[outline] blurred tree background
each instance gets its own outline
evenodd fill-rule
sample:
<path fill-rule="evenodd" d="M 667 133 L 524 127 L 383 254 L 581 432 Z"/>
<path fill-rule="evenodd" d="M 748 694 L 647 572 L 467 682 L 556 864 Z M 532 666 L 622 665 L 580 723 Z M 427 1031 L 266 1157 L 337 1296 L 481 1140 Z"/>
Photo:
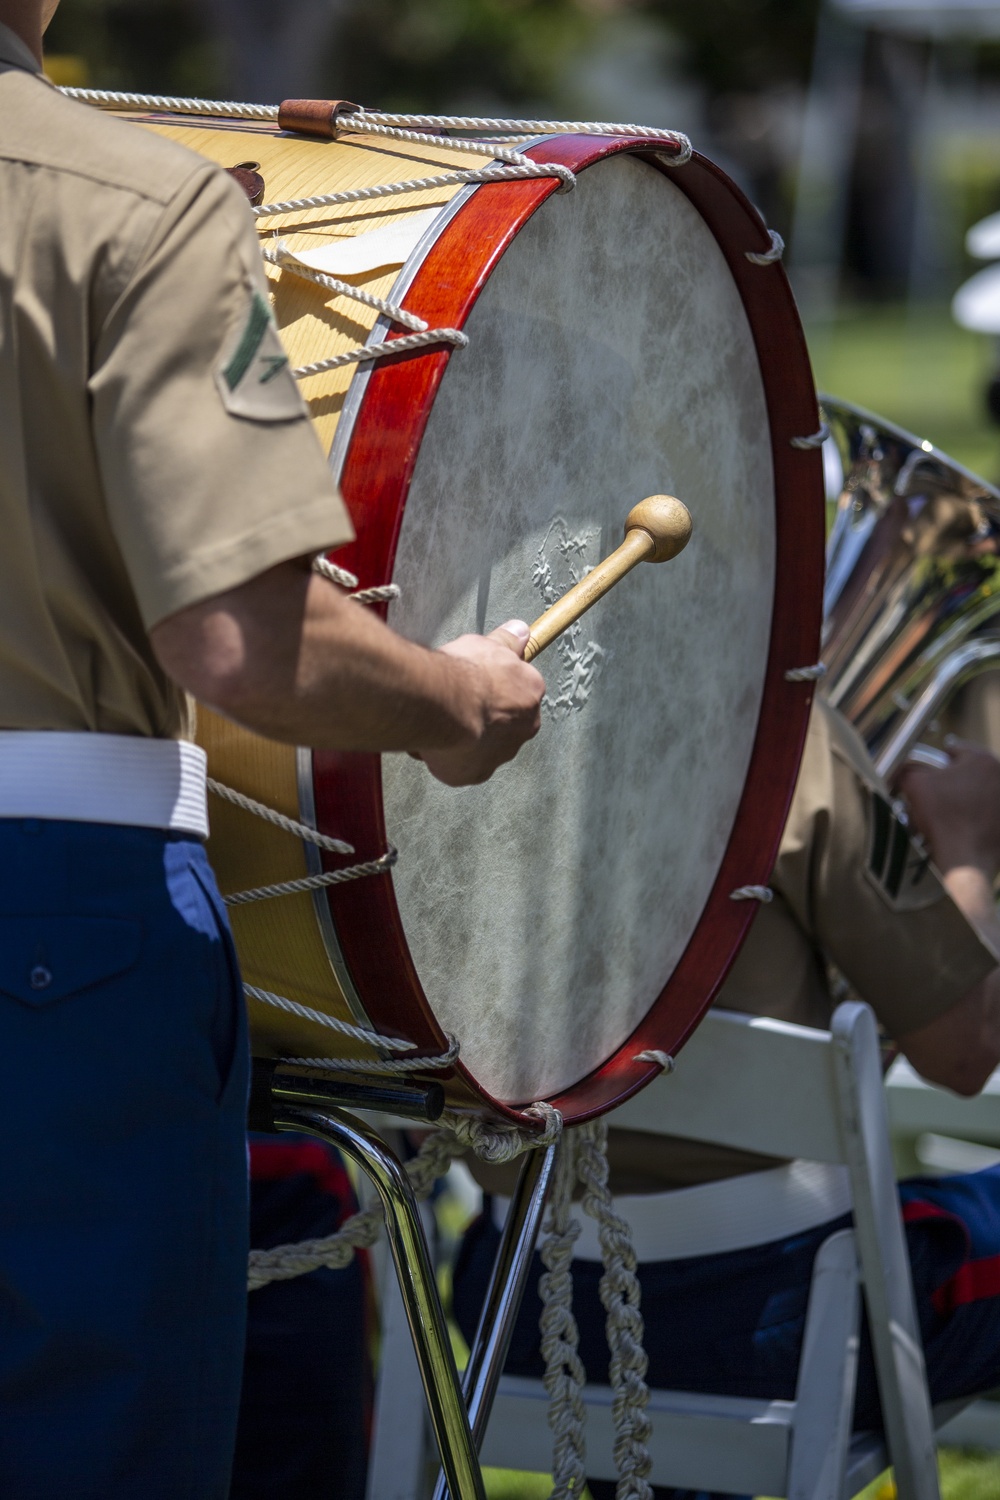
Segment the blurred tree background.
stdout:
<path fill-rule="evenodd" d="M 971 222 L 1000 207 L 1000 42 L 993 37 L 944 34 L 863 16 L 870 0 L 156 0 L 63 0 L 47 39 L 56 81 L 267 102 L 293 96 L 345 97 L 386 109 L 619 120 L 680 128 L 735 178 L 789 243 L 787 261 L 812 341 L 819 379 L 923 430 L 968 462 L 1000 471 L 1000 453 L 982 414 L 982 389 L 993 355 L 989 341 L 955 329 L 946 310 L 952 293 L 975 266 L 964 253 L 964 234 Z"/>
<path fill-rule="evenodd" d="M 626 119 L 684 129 L 741 181 L 777 229 L 787 235 L 793 227 L 802 136 L 817 39 L 818 0 L 542 0 L 152 0 L 63 0 L 47 40 L 51 53 L 81 61 L 90 85 L 273 102 L 285 96 L 330 95 L 388 109 L 521 112 L 568 117 Z M 844 24 L 828 43 L 853 70 L 858 46 L 863 52 L 854 159 L 847 163 L 846 271 L 869 294 L 895 298 L 907 292 L 912 270 L 908 252 L 916 209 L 913 164 L 924 119 L 929 70 L 940 93 L 942 77 L 968 103 L 977 82 L 993 94 L 1000 76 L 996 43 L 973 50 L 963 42 L 932 51 L 924 38 L 860 32 L 844 47 Z M 992 146 L 977 151 L 947 131 L 952 160 L 945 168 L 959 199 L 945 254 L 951 275 L 961 270 L 961 223 L 1000 204 L 998 153 Z"/>

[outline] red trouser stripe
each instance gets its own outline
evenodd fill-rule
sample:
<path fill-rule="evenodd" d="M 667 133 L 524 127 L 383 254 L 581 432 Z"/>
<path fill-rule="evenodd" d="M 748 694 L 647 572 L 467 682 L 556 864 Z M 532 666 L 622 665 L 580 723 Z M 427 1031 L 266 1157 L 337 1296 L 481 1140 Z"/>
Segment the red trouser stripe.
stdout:
<path fill-rule="evenodd" d="M 319 1190 L 342 1202 L 350 1199 L 352 1191 L 347 1173 L 339 1161 L 318 1142 L 265 1143 L 254 1141 L 250 1143 L 250 1173 L 252 1181 L 278 1181 L 301 1175 L 309 1176 Z"/>
<path fill-rule="evenodd" d="M 902 1211 L 903 1223 L 913 1223 L 925 1221 L 929 1219 L 946 1219 L 962 1223 L 956 1216 L 926 1200 L 914 1199 L 903 1204 Z"/>
<path fill-rule="evenodd" d="M 934 1292 L 932 1299 L 936 1311 L 943 1316 L 961 1306 L 1000 1296 L 1000 1254 L 982 1259 L 967 1262 L 957 1273 Z"/>

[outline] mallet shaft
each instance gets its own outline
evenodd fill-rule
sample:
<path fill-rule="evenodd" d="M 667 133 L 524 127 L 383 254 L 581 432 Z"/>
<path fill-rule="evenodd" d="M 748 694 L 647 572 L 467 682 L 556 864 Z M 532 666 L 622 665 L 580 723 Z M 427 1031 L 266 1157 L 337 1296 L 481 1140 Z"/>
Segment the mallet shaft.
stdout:
<path fill-rule="evenodd" d="M 624 541 L 585 577 L 576 583 L 532 624 L 523 659 L 529 662 L 603 597 L 616 584 L 644 559 L 659 562 L 675 557 L 686 545 L 691 533 L 691 517 L 685 506 L 673 496 L 652 496 L 635 506 L 626 519 Z"/>
<path fill-rule="evenodd" d="M 630 571 L 653 552 L 655 544 L 649 533 L 638 529 L 631 532 L 615 551 L 602 561 L 587 575 L 575 584 L 533 623 L 523 659 L 530 662 L 597 602 Z"/>

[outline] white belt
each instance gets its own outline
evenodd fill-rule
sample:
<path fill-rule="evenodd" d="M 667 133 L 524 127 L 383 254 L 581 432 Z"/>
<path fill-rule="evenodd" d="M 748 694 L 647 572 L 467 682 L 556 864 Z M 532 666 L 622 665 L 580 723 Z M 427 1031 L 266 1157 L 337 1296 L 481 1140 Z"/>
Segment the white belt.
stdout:
<path fill-rule="evenodd" d="M 693 1187 L 646 1195 L 624 1195 L 613 1198 L 615 1209 L 630 1226 L 639 1263 L 675 1260 L 743 1249 L 799 1234 L 850 1211 L 851 1204 L 848 1174 L 845 1166 L 797 1160 L 783 1166 Z M 601 1253 L 596 1222 L 576 1207 L 582 1230 L 574 1245 L 574 1259 L 601 1261 Z M 491 1213 L 496 1226 L 502 1229 L 510 1200 L 494 1196 Z"/>
<path fill-rule="evenodd" d="M 35 818 L 136 826 L 183 832 L 203 838 L 208 836 L 205 751 L 190 742 L 97 733 L 0 730 L 0 818 Z"/>

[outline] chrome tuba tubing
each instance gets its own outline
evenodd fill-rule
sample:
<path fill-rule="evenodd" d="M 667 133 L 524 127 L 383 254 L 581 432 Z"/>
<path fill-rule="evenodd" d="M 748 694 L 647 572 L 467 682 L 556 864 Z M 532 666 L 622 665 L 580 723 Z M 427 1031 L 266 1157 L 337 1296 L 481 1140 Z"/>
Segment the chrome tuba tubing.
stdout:
<path fill-rule="evenodd" d="M 860 731 L 881 773 L 890 781 L 922 737 L 945 715 L 959 691 L 977 675 L 1000 669 L 1000 492 L 927 443 L 860 409 L 825 396 L 821 405 L 831 432 L 824 449 L 828 496 L 837 506 L 828 546 L 824 625 L 825 694 Z"/>

